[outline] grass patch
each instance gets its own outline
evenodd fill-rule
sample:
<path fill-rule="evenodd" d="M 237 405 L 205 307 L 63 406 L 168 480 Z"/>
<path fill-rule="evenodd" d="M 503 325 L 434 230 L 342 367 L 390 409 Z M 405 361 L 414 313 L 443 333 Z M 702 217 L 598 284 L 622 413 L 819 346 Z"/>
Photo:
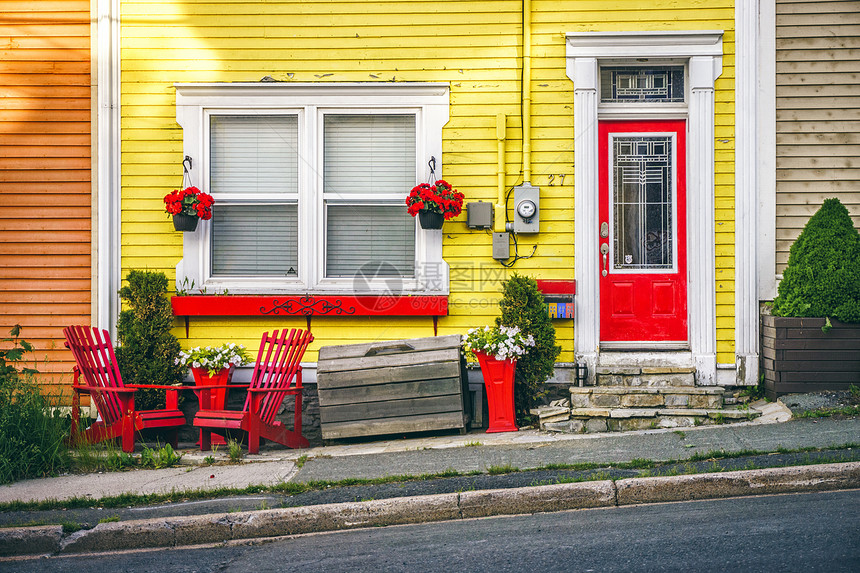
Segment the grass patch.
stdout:
<path fill-rule="evenodd" d="M 851 416 L 860 415 L 860 406 L 852 405 L 835 408 L 819 408 L 819 409 L 802 412 L 794 415 L 795 418 L 820 418 L 836 416 Z"/>
<path fill-rule="evenodd" d="M 593 462 L 582 462 L 578 463 L 573 463 L 569 464 L 561 463 L 553 463 L 542 466 L 536 469 L 547 470 L 561 470 L 584 471 L 605 467 L 605 464 L 601 465 Z"/>
<path fill-rule="evenodd" d="M 474 447 L 483 446 L 482 442 L 478 441 L 469 441 L 464 444 L 464 447 Z"/>
<path fill-rule="evenodd" d="M 490 475 L 499 475 L 519 472 L 520 469 L 509 464 L 508 464 L 498 466 L 494 465 L 487 467 L 487 473 Z"/>
<path fill-rule="evenodd" d="M 66 521 L 61 523 L 62 529 L 65 534 L 69 534 L 74 533 L 83 529 L 83 526 L 78 523 Z"/>
<path fill-rule="evenodd" d="M 242 458 L 241 443 L 234 439 L 229 439 L 227 445 L 227 451 L 230 461 L 234 463 L 238 463 Z"/>
<path fill-rule="evenodd" d="M 654 461 L 647 459 L 636 458 L 628 462 L 620 464 L 616 464 L 616 467 L 619 467 L 623 469 L 646 469 L 654 467 L 656 464 Z"/>
<path fill-rule="evenodd" d="M 106 518 L 99 519 L 98 523 L 102 523 L 119 522 L 121 518 L 117 515 L 113 515 L 115 516 L 106 517 Z"/>
<path fill-rule="evenodd" d="M 296 461 L 296 467 L 298 468 L 302 468 L 308 460 L 309 458 L 307 454 L 302 454 Z"/>

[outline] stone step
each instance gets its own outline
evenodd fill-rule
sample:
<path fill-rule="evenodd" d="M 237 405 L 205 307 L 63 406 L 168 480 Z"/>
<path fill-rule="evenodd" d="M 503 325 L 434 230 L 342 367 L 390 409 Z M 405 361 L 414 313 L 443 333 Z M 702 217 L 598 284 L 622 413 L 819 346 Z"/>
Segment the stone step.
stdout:
<path fill-rule="evenodd" d="M 753 419 L 761 415 L 759 411 L 752 409 L 669 408 L 572 408 L 570 414 L 570 419 L 543 424 L 542 429 L 549 431 L 580 433 L 590 433 L 612 431 L 624 431 L 663 428 L 678 428 L 745 421 Z"/>
<path fill-rule="evenodd" d="M 616 366 L 597 366 L 595 372 L 597 386 L 666 387 L 690 387 L 695 385 L 695 368 L 683 367 L 657 367 L 635 366 L 624 367 Z"/>
<path fill-rule="evenodd" d="M 723 405 L 724 390 L 720 387 L 673 386 L 669 387 L 615 386 L 579 387 L 570 387 L 571 399 L 571 407 L 576 408 L 610 408 L 617 407 L 626 408 L 649 407 L 721 409 Z"/>
<path fill-rule="evenodd" d="M 569 407 L 555 406 L 549 405 L 551 406 L 541 406 L 530 410 L 530 414 L 537 417 L 540 429 L 544 430 L 546 425 L 551 423 L 564 422 L 570 420 L 570 413 L 571 409 Z"/>

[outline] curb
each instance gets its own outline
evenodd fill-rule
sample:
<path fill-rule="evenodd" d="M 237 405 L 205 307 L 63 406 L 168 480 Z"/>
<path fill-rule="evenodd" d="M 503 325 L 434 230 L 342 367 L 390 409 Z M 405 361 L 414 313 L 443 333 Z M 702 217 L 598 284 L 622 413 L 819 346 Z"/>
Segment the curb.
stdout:
<path fill-rule="evenodd" d="M 784 493 L 797 493 L 860 488 L 860 462 L 841 463 L 738 471 L 721 473 L 595 481 L 519 488 L 477 491 L 233 513 L 102 523 L 91 529 L 64 535 L 61 526 L 40 526 L 0 530 L 0 556 L 67 554 L 195 545 L 350 529 L 485 517 L 643 504 Z"/>

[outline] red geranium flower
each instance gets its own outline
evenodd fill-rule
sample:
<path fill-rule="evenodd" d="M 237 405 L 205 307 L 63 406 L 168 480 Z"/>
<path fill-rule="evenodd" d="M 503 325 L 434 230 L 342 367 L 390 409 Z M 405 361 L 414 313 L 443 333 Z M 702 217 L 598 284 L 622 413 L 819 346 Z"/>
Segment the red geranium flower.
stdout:
<path fill-rule="evenodd" d="M 405 201 L 408 207 L 407 212 L 414 217 L 421 211 L 428 211 L 443 214 L 446 220 L 457 216 L 462 212 L 464 195 L 452 188 L 450 184 L 443 180 L 438 180 L 433 184 L 422 183 L 412 188 Z"/>
<path fill-rule="evenodd" d="M 165 209 L 169 215 L 175 215 L 181 213 L 192 216 L 198 217 L 204 220 L 209 220 L 212 216 L 211 206 L 215 203 L 211 195 L 204 193 L 196 187 L 191 186 L 181 190 L 175 190 L 169 193 L 164 197 Z"/>

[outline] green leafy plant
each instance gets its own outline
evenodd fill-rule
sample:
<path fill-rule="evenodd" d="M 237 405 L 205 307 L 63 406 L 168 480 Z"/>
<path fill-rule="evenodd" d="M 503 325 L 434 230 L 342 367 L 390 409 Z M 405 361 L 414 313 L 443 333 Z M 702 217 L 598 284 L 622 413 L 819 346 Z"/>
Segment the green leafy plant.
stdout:
<path fill-rule="evenodd" d="M 170 444 L 167 444 L 154 450 L 145 446 L 141 452 L 140 463 L 141 467 L 147 468 L 158 469 L 174 466 L 181 460 L 182 454 L 176 453 Z"/>
<path fill-rule="evenodd" d="M 11 337 L 2 339 L 4 346 L 10 342 L 12 347 L 0 351 L 0 483 L 7 483 L 25 478 L 55 475 L 70 468 L 71 461 L 65 441 L 71 426 L 68 417 L 62 415 L 48 397 L 42 395 L 33 377 L 38 373 L 37 369 L 23 366 L 24 355 L 33 350 L 32 345 L 20 338 L 21 327 L 17 325 L 10 330 Z"/>
<path fill-rule="evenodd" d="M 135 466 L 136 461 L 133 455 L 119 450 L 113 449 L 108 451 L 107 455 L 104 459 L 104 465 L 106 470 L 111 471 L 118 471 Z"/>
<path fill-rule="evenodd" d="M 175 362 L 180 350 L 178 339 L 170 332 L 173 320 L 172 309 L 167 295 L 168 279 L 163 273 L 133 270 L 126 275 L 128 284 L 120 290 L 120 296 L 128 308 L 120 313 L 117 328 L 119 346 L 115 352 L 124 384 L 145 384 L 168 385 L 180 383 L 184 374 L 183 368 Z M 140 389 L 135 394 L 135 407 L 141 410 L 163 408 L 165 391 L 161 389 Z"/>
<path fill-rule="evenodd" d="M 546 308 L 545 300 L 534 279 L 514 273 L 503 285 L 503 295 L 500 301 L 501 315 L 496 318 L 496 324 L 517 327 L 525 335 L 533 337 L 535 345 L 517 363 L 514 391 L 515 408 L 518 424 L 528 423 L 529 418 L 529 410 L 535 406 L 540 397 L 544 395 L 543 384 L 553 374 L 555 361 L 561 352 L 561 347 L 555 344 L 555 331 Z"/>
<path fill-rule="evenodd" d="M 860 405 L 860 386 L 853 384 L 849 385 L 849 402 L 854 405 Z"/>
<path fill-rule="evenodd" d="M 217 347 L 196 347 L 190 350 L 181 352 L 174 362 L 183 368 L 207 368 L 209 376 L 213 376 L 223 369 L 233 366 L 240 366 L 248 363 L 249 359 L 245 346 L 232 343 L 226 343 Z"/>
<path fill-rule="evenodd" d="M 788 264 L 778 290 L 778 295 L 773 304 L 773 314 L 777 316 L 818 317 L 833 317 L 844 322 L 860 322 L 860 234 L 855 228 L 847 210 L 837 198 L 831 198 L 824 201 L 823 205 L 809 220 L 800 235 L 791 247 Z"/>

